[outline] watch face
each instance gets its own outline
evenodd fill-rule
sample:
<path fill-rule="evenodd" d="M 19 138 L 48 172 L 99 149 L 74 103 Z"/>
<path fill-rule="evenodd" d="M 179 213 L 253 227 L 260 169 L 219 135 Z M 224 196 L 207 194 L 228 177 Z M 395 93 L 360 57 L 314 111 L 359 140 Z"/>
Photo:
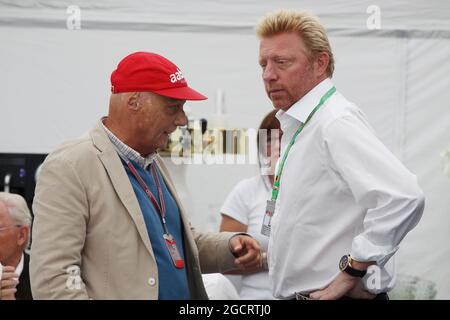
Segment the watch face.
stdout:
<path fill-rule="evenodd" d="M 349 257 L 346 255 L 342 257 L 339 263 L 339 267 L 342 272 L 348 265 Z"/>

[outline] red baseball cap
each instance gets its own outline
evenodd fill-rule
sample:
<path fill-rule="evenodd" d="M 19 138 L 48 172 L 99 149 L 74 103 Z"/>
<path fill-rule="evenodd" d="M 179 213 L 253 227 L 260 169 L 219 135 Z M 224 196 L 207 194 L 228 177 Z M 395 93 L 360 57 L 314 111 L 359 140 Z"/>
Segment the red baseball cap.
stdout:
<path fill-rule="evenodd" d="M 115 70 L 111 73 L 111 89 L 112 93 L 149 91 L 164 96 L 176 99 L 185 100 L 204 100 L 208 98 L 189 87 L 185 79 L 183 74 L 177 66 L 167 59 L 157 54 L 149 52 L 135 52 L 122 59 Z"/>

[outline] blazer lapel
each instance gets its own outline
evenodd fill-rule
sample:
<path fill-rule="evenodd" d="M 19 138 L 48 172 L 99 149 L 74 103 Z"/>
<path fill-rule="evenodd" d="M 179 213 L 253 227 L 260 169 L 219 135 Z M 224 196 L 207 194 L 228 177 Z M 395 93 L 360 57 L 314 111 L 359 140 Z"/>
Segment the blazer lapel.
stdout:
<path fill-rule="evenodd" d="M 127 210 L 135 224 L 141 238 L 152 257 L 155 259 L 150 240 L 142 213 L 134 191 L 121 161 L 107 135 L 103 128 L 101 120 L 100 120 L 95 128 L 91 131 L 91 136 L 94 144 L 101 152 L 98 156 L 106 170 L 113 186 L 116 191 L 119 198 Z"/>

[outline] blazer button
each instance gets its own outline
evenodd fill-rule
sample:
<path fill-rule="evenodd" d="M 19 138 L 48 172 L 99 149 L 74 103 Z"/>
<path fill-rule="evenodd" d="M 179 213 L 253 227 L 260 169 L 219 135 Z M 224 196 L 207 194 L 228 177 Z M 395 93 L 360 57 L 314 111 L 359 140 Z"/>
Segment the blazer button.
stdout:
<path fill-rule="evenodd" d="M 148 280 L 148 283 L 150 286 L 154 286 L 156 284 L 156 280 L 152 277 L 151 276 Z"/>

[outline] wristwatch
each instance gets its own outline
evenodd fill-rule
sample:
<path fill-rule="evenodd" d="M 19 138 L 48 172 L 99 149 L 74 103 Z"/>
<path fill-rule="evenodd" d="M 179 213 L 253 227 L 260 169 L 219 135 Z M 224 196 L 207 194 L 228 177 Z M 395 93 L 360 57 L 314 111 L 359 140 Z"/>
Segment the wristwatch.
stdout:
<path fill-rule="evenodd" d="M 366 274 L 367 270 L 358 270 L 353 268 L 352 265 L 352 261 L 353 261 L 350 255 L 344 255 L 341 259 L 339 263 L 339 269 L 344 272 L 354 277 L 358 277 L 363 278 Z"/>

